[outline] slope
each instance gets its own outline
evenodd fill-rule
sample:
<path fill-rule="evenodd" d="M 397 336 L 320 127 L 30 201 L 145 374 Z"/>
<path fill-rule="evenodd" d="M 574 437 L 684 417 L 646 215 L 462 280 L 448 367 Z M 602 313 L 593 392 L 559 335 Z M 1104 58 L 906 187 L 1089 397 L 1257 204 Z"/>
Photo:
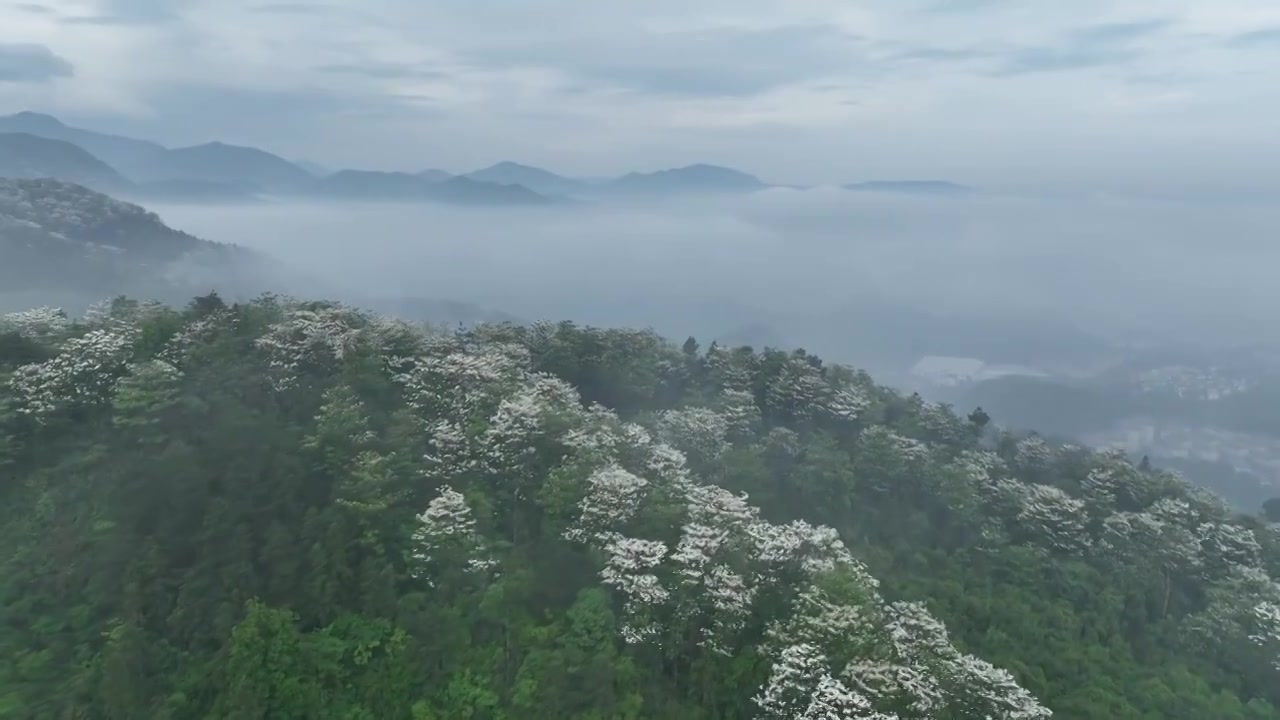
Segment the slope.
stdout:
<path fill-rule="evenodd" d="M 11 132 L 24 133 L 71 143 L 87 151 L 133 180 L 144 181 L 158 178 L 152 177 L 148 169 L 158 163 L 167 150 L 157 143 L 71 127 L 66 125 L 51 115 L 25 111 L 0 118 L 0 132 Z"/>
<path fill-rule="evenodd" d="M 262 300 L 232 307 L 205 296 L 181 311 L 116 303 L 76 326 L 45 312 L 8 318 L 0 370 L 9 392 L 0 408 L 0 494 L 0 707 L 13 717 L 409 718 L 818 718 L 1034 720 L 1048 718 L 1276 719 L 1280 641 L 1280 537 L 1255 519 L 1239 518 L 1169 474 L 1132 467 L 1119 458 L 1012 436 L 985 437 L 985 422 L 879 388 L 865 376 L 799 352 L 674 348 L 651 333 L 557 325 L 489 326 L 453 335 L 431 335 L 334 304 Z"/>
<path fill-rule="evenodd" d="M 241 248 L 209 242 L 167 227 L 157 216 L 138 206 L 122 202 L 79 185 L 51 179 L 0 179 L 0 299 L 10 307 L 17 297 L 49 295 L 81 304 L 124 292 L 138 292 L 147 297 L 182 298 L 212 286 L 228 288 L 250 280 L 262 259 Z"/>

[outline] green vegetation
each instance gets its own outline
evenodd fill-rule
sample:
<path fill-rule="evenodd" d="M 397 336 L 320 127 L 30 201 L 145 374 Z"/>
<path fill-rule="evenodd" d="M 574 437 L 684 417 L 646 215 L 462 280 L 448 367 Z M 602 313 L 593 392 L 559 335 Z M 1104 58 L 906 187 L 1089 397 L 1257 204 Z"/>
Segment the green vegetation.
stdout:
<path fill-rule="evenodd" d="M 963 415 L 877 386 L 868 377 L 799 351 L 674 347 L 650 333 L 551 325 L 482 327 L 459 333 L 426 332 L 336 305 L 270 299 L 230 306 L 209 295 L 180 311 L 120 299 L 80 321 L 43 309 L 0 321 L 0 718 L 339 718 L 343 719 L 868 718 L 1004 719 L 1252 720 L 1280 717 L 1280 532 L 1162 471 L 1032 437 L 990 436 L 985 413 Z"/>

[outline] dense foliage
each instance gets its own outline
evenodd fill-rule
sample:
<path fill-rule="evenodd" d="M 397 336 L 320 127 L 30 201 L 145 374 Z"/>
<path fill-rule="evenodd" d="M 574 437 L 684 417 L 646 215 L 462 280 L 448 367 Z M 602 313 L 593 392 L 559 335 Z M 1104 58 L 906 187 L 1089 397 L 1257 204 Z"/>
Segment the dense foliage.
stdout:
<path fill-rule="evenodd" d="M 670 346 L 652 333 L 578 328 L 574 325 L 486 326 L 455 333 L 429 332 L 334 305 L 270 299 L 230 306 L 209 295 L 181 311 L 119 299 L 74 322 L 46 308 L 0 320 L 0 718 L 741 718 L 1027 720 L 1041 718 L 1280 719 L 1280 533 L 1167 473 L 1033 437 L 989 436 L 985 413 L 968 416 L 875 386 L 869 378 L 802 352 Z"/>

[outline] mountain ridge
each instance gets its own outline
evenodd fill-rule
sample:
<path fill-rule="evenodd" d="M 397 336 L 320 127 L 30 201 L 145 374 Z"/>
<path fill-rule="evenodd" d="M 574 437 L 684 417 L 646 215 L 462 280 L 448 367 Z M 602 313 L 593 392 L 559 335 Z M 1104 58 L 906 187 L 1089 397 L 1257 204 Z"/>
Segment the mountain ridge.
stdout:
<path fill-rule="evenodd" d="M 237 199 L 235 188 L 304 195 L 312 188 L 319 188 L 332 196 L 351 194 L 374 200 L 375 192 L 354 190 L 341 180 L 322 182 L 345 169 L 331 170 L 307 161 L 292 162 L 263 149 L 215 141 L 172 149 L 151 141 L 75 128 L 48 114 L 25 111 L 0 118 L 0 131 L 23 132 L 77 144 L 138 185 L 140 192 L 155 182 L 155 199 L 173 199 L 182 182 L 219 183 L 225 187 L 192 186 L 194 200 Z M 791 184 L 773 185 L 738 169 L 706 163 L 698 163 L 653 171 L 634 171 L 613 177 L 587 179 L 570 177 L 536 166 L 503 159 L 483 168 L 456 174 L 430 168 L 414 173 L 426 180 L 443 183 L 459 176 L 497 186 L 519 186 L 554 203 L 569 198 L 588 200 L 600 198 L 655 197 L 685 193 L 748 193 L 776 187 L 804 190 L 811 186 Z M 839 186 L 850 191 L 961 197 L 974 193 L 974 188 L 946 181 L 907 180 L 852 183 Z M 492 198 L 482 199 L 476 187 L 458 185 L 438 192 L 438 201 L 468 204 L 528 204 L 538 202 L 527 193 L 493 188 Z M 393 188 L 387 200 L 403 195 L 414 196 L 410 183 L 402 179 L 393 184 L 387 177 L 376 177 L 372 173 L 401 176 L 400 172 L 348 169 L 352 173 L 371 173 L 367 178 Z M 239 200 L 253 199 L 246 193 Z"/>

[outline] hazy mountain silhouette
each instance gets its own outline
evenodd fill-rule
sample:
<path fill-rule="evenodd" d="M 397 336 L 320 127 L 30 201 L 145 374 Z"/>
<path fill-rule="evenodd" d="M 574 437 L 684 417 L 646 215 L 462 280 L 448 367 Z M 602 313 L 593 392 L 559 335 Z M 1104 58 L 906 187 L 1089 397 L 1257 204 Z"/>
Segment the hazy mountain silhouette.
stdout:
<path fill-rule="evenodd" d="M 434 182 L 447 180 L 455 176 L 454 174 L 440 169 L 425 169 L 415 174 L 419 177 Z"/>
<path fill-rule="evenodd" d="M 306 170 L 275 155 L 256 148 L 232 145 L 220 142 L 211 142 L 206 144 L 169 150 L 164 156 L 164 179 L 187 179 L 236 184 L 252 184 L 267 190 L 298 190 L 306 187 L 314 178 Z"/>
<path fill-rule="evenodd" d="M 76 128 L 66 125 L 51 115 L 31 112 L 22 112 L 0 118 L 0 132 L 18 132 L 71 143 L 87 151 L 132 181 L 143 184 L 151 182 L 182 179 L 221 183 L 238 186 L 251 185 L 264 189 L 295 189 L 311 181 L 312 175 L 302 168 L 264 150 L 215 142 L 183 148 L 170 149 L 153 142 Z"/>
<path fill-rule="evenodd" d="M 510 185 L 520 185 L 542 194 L 557 195 L 572 195 L 584 190 L 584 183 L 543 169 L 508 161 L 504 161 L 483 169 L 468 173 L 464 176 L 478 181 Z"/>
<path fill-rule="evenodd" d="M 628 193 L 651 194 L 697 192 L 737 193 L 758 191 L 770 186 L 750 174 L 729 168 L 705 164 L 696 164 L 683 167 L 648 173 L 632 172 L 617 179 L 605 186 L 612 193 Z"/>
<path fill-rule="evenodd" d="M 0 133 L 0 177 L 21 178 L 57 178 L 104 190 L 118 190 L 128 186 L 129 182 L 112 168 L 89 152 L 69 142 L 42 137 L 26 133 Z"/>

